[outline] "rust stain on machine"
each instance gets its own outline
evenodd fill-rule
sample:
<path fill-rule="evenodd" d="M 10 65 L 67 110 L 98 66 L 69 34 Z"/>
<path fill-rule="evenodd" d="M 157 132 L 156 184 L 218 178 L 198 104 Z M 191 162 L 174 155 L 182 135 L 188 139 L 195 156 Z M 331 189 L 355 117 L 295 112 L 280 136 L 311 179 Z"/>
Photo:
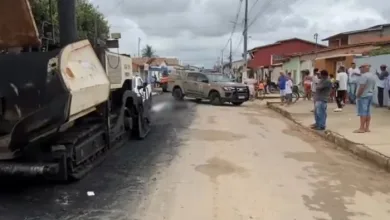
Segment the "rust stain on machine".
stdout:
<path fill-rule="evenodd" d="M 16 47 L 35 46 L 39 46 L 41 42 L 39 38 L 39 34 L 32 13 L 30 4 L 28 0 L 2 0 L 0 3 L 0 49 L 11 48 Z"/>

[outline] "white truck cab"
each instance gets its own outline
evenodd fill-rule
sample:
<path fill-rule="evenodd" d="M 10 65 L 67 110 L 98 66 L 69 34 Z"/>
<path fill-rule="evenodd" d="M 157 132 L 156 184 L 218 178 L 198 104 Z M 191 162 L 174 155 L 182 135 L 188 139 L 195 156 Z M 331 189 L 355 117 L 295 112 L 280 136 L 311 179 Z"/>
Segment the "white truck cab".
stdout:
<path fill-rule="evenodd" d="M 138 97 L 142 97 L 143 102 L 148 99 L 152 96 L 152 88 L 150 84 L 146 85 L 142 77 L 134 73 L 132 67 L 132 61 L 131 57 L 125 55 L 117 54 L 106 50 L 105 55 L 106 66 L 105 64 L 107 74 L 110 81 L 111 86 L 111 90 L 121 89 L 127 81 L 131 83 L 132 90 L 137 93 Z"/>

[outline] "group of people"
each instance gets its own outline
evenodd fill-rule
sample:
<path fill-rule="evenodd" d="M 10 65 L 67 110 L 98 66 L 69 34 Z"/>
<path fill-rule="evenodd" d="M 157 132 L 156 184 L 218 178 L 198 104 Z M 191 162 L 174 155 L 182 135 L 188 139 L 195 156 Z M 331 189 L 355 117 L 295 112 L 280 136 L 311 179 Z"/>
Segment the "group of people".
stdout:
<path fill-rule="evenodd" d="M 329 76 L 329 73 L 325 70 L 319 71 L 316 68 L 312 77 L 308 71 L 305 71 L 304 86 L 306 96 L 309 100 L 312 96 L 314 100 L 314 114 L 315 122 L 311 127 L 312 129 L 319 130 L 325 130 L 326 126 L 327 112 L 327 105 L 329 101 L 330 94 L 335 91 L 337 107 L 334 111 L 337 112 L 341 112 L 348 98 L 349 102 L 356 105 L 357 114 L 360 118 L 360 127 L 353 132 L 356 133 L 361 133 L 370 132 L 371 112 L 371 108 L 375 87 L 377 85 L 378 95 L 378 106 L 382 107 L 383 104 L 385 88 L 390 88 L 390 79 L 386 64 L 381 66 L 381 72 L 371 73 L 369 64 L 364 64 L 356 68 L 356 64 L 353 63 L 351 67 L 347 71 L 344 66 L 339 67 L 335 78 Z M 388 90 L 389 95 L 390 97 L 390 90 Z"/>
<path fill-rule="evenodd" d="M 278 79 L 278 85 L 280 92 L 281 101 L 281 105 L 287 105 L 287 106 L 291 105 L 292 101 L 293 85 L 294 87 L 293 81 L 291 75 L 291 73 L 287 73 L 287 75 L 286 76 L 284 72 L 280 72 L 280 75 Z"/>

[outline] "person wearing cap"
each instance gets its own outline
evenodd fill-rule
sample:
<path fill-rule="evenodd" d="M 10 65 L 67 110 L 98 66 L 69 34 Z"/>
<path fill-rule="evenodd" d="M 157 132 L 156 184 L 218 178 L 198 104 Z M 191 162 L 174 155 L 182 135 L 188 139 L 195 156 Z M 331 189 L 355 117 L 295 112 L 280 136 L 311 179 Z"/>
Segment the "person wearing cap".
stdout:
<path fill-rule="evenodd" d="M 357 82 L 361 74 L 359 68 L 357 68 L 355 63 L 352 63 L 351 67 L 348 70 L 348 94 L 349 100 L 351 104 L 355 104 L 356 98 L 355 93 L 356 95 Z"/>
<path fill-rule="evenodd" d="M 370 73 L 370 64 L 364 64 L 360 66 L 361 76 L 357 82 L 358 88 L 357 86 L 356 97 L 357 99 L 356 104 L 357 110 L 357 114 L 360 118 L 360 125 L 359 129 L 355 130 L 354 133 L 361 133 L 370 132 L 369 128 L 371 119 L 371 105 L 374 91 L 376 83 L 374 74 Z"/>
<path fill-rule="evenodd" d="M 386 70 L 387 66 L 385 65 L 381 65 L 380 68 L 380 74 L 377 70 L 376 74 L 377 76 L 377 81 L 376 83 L 378 91 L 377 96 L 378 101 L 378 105 L 379 107 L 383 107 L 384 105 L 384 93 L 385 83 L 389 75 L 388 71 Z"/>
<path fill-rule="evenodd" d="M 315 122 L 311 127 L 312 129 L 317 130 L 325 130 L 326 126 L 327 112 L 327 104 L 330 93 L 332 88 L 332 84 L 329 78 L 329 73 L 325 70 L 321 70 L 319 80 L 316 86 L 316 91 L 314 99 L 315 101 L 315 108 L 314 112 Z"/>

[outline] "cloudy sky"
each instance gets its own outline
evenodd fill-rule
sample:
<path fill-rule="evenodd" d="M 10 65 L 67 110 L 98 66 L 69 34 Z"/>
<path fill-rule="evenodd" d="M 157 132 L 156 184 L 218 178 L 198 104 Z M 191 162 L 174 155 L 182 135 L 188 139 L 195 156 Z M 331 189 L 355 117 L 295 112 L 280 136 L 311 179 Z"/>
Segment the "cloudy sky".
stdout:
<path fill-rule="evenodd" d="M 197 65 L 207 67 L 213 66 L 221 55 L 222 49 L 226 46 L 224 53 L 224 60 L 228 60 L 229 46 L 227 42 L 232 32 L 238 9 L 241 8 L 235 30 L 232 36 L 233 60 L 241 59 L 243 48 L 242 36 L 244 11 L 244 3 L 239 8 L 240 0 L 97 0 L 91 0 L 107 18 L 111 26 L 111 32 L 121 32 L 120 51 L 134 55 L 138 54 L 138 38 L 141 38 L 141 48 L 148 44 L 154 48 L 158 56 L 165 57 L 177 57 L 185 64 Z M 339 32 L 369 27 L 370 26 L 390 22 L 390 0 L 384 0 L 258 0 L 249 0 L 249 10 L 248 49 L 287 38 L 296 37 L 314 41 L 314 34 L 318 33 L 320 39 Z"/>

